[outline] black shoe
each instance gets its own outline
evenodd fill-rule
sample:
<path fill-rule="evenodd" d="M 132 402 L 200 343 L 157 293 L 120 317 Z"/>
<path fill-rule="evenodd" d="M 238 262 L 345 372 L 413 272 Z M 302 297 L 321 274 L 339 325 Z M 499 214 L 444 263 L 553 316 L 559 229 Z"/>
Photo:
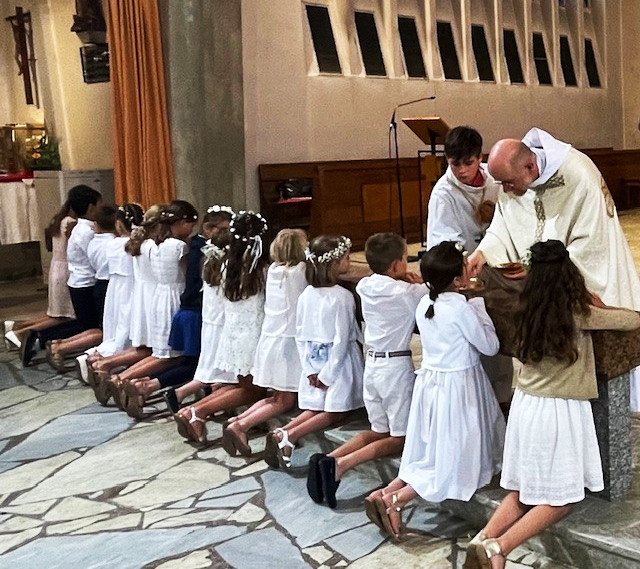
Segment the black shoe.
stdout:
<path fill-rule="evenodd" d="M 327 456 L 320 459 L 318 465 L 318 469 L 320 474 L 325 501 L 330 508 L 334 509 L 337 505 L 335 494 L 340 482 L 335 480 L 335 469 L 336 463 L 334 458 L 330 456 Z"/>
<path fill-rule="evenodd" d="M 316 503 L 320 504 L 323 502 L 324 498 L 322 483 L 319 467 L 319 461 L 327 455 L 319 452 L 310 456 L 307 475 L 307 491 L 312 500 Z"/>
<path fill-rule="evenodd" d="M 38 351 L 35 345 L 38 340 L 38 334 L 35 330 L 30 330 L 27 334 L 24 340 L 21 345 L 19 354 L 21 362 L 24 368 L 28 366 L 31 360 Z"/>
<path fill-rule="evenodd" d="M 163 393 L 163 398 L 167 405 L 167 408 L 174 414 L 178 413 L 180 407 L 179 403 L 177 399 L 176 393 L 174 388 L 170 388 Z"/>

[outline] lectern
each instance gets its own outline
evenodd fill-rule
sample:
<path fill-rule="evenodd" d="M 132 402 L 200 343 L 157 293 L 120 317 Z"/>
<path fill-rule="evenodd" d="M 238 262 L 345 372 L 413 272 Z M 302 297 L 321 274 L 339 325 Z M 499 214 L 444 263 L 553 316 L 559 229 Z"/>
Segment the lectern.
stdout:
<path fill-rule="evenodd" d="M 436 155 L 436 144 L 444 144 L 444 138 L 450 129 L 446 122 L 441 118 L 436 116 L 431 117 L 411 118 L 404 118 L 403 121 L 414 133 L 422 141 L 426 144 L 430 145 L 432 155 Z"/>

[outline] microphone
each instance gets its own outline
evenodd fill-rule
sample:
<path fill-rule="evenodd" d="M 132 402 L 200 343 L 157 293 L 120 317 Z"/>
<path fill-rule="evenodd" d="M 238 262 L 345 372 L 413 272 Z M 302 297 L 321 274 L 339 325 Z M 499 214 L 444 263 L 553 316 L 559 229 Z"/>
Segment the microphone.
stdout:
<path fill-rule="evenodd" d="M 433 95 L 428 97 L 421 98 L 398 104 L 394 109 L 390 122 L 390 129 L 393 129 L 396 124 L 396 112 L 398 108 L 413 104 L 418 102 L 430 100 L 435 100 L 437 96 Z"/>

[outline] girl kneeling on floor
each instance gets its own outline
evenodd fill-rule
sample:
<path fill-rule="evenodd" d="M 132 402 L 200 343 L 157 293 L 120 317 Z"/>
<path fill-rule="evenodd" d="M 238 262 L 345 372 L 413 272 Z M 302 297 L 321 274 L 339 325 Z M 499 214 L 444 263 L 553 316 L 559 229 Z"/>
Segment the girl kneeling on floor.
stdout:
<path fill-rule="evenodd" d="M 206 441 L 206 429 L 205 422 L 208 416 L 219 411 L 231 410 L 243 405 L 251 405 L 266 396 L 266 390 L 253 385 L 251 372 L 264 314 L 265 282 L 268 263 L 268 249 L 263 242 L 267 229 L 267 223 L 261 215 L 250 211 L 241 211 L 233 216 L 230 228 L 232 236 L 228 251 L 223 259 L 222 278 L 220 288 L 223 298 L 224 321 L 218 345 L 210 366 L 227 377 L 214 378 L 213 382 L 223 384 L 210 395 L 191 406 L 182 408 L 174 417 L 180 435 L 189 440 L 202 443 Z M 203 344 L 200 358 L 211 347 Z"/>
<path fill-rule="evenodd" d="M 368 518 L 395 538 L 399 538 L 401 530 L 401 508 L 418 495 L 429 502 L 441 502 L 446 499 L 469 500 L 477 489 L 489 483 L 494 474 L 500 471 L 505 429 L 505 422 L 489 380 L 480 362 L 480 354 L 491 356 L 498 352 L 499 344 L 493 323 L 488 315 L 482 298 L 466 299 L 459 291 L 467 286 L 468 276 L 464 256 L 454 242 L 442 242 L 429 250 L 422 258 L 420 265 L 421 274 L 430 291 L 419 303 L 416 310 L 416 322 L 420 332 L 422 348 L 422 363 L 417 375 L 412 398 L 405 443 L 398 476 L 385 488 L 374 492 L 364 501 Z"/>
<path fill-rule="evenodd" d="M 516 387 L 507 427 L 501 486 L 511 492 L 504 498 L 485 527 L 469 544 L 465 568 L 504 568 L 508 554 L 516 547 L 566 516 L 574 503 L 584 500 L 585 487 L 594 492 L 603 490 L 603 476 L 590 399 L 598 397 L 591 330 L 631 330 L 640 327 L 640 316 L 634 311 L 618 308 L 607 308 L 587 291 L 584 278 L 570 259 L 568 251 L 559 240 L 535 243 L 531 248 L 531 265 L 520 300 L 521 305 L 515 339 L 516 355 L 522 363 L 515 376 Z"/>
<path fill-rule="evenodd" d="M 299 229 L 282 229 L 271 244 L 270 252 L 273 262 L 268 269 L 266 285 L 265 314 L 252 372 L 255 385 L 273 390 L 272 395 L 257 402 L 239 416 L 230 419 L 228 426 L 223 431 L 222 446 L 232 457 L 239 453 L 244 456 L 251 456 L 252 450 L 248 443 L 247 431 L 252 427 L 291 410 L 296 404 L 301 367 L 295 339 L 296 325 L 296 310 L 299 297 L 307 285 L 305 274 L 305 250 L 308 245 L 306 233 Z"/>
<path fill-rule="evenodd" d="M 274 468 L 290 466 L 292 450 L 299 439 L 305 435 L 342 423 L 350 411 L 363 406 L 363 374 L 364 366 L 361 346 L 362 336 L 355 316 L 355 299 L 351 292 L 337 284 L 340 276 L 349 271 L 351 241 L 343 236 L 319 236 L 312 241 L 306 254 L 306 278 L 309 283 L 298 299 L 296 326 L 296 339 L 302 367 L 298 393 L 299 408 L 304 411 L 285 426 L 269 433 L 266 440 L 265 461 Z"/>

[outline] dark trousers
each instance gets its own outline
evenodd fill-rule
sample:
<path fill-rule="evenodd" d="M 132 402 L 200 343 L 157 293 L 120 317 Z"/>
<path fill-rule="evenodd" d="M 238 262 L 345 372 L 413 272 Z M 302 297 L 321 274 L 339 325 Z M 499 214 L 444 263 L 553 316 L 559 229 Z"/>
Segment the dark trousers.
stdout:
<path fill-rule="evenodd" d="M 49 340 L 68 338 L 89 329 L 100 327 L 101 320 L 98 316 L 94 294 L 94 285 L 80 288 L 69 287 L 72 304 L 76 315 L 76 319 L 72 321 L 59 324 L 38 332 L 41 347 Z"/>
<path fill-rule="evenodd" d="M 193 379 L 197 367 L 199 356 L 182 356 L 180 359 L 180 363 L 165 369 L 158 373 L 156 378 L 160 383 L 161 388 L 177 386 L 181 385 L 190 381 Z"/>

